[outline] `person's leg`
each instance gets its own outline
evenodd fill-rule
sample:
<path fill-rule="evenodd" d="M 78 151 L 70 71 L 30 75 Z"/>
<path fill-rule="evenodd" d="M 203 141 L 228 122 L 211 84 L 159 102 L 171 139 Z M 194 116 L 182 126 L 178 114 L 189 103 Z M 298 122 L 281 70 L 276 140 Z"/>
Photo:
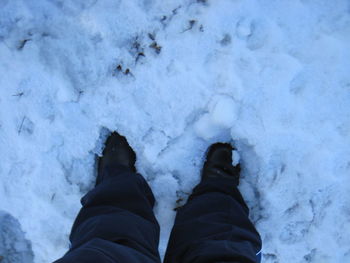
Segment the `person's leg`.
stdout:
<path fill-rule="evenodd" d="M 222 262 L 253 263 L 260 262 L 259 255 L 261 248 L 261 240 L 259 235 L 254 226 L 248 218 L 249 210 L 244 201 L 237 187 L 239 180 L 239 166 L 232 166 L 232 148 L 226 144 L 215 144 L 209 151 L 207 159 L 202 174 L 202 181 L 195 188 L 186 205 L 178 210 L 174 226 L 172 231 L 164 261 L 166 263 L 217 263 Z"/>
<path fill-rule="evenodd" d="M 71 247 L 66 255 L 55 263 L 81 262 L 108 263 L 120 262 L 141 263 L 159 263 L 160 261 L 158 250 L 159 234 L 159 226 L 153 213 L 154 198 L 152 192 L 147 183 L 141 175 L 136 173 L 134 166 L 135 160 L 130 160 L 134 157 L 130 152 L 120 158 L 112 155 L 120 154 L 120 148 L 126 148 L 126 139 L 116 134 L 112 134 L 112 141 L 110 138 L 107 142 L 103 157 L 99 164 L 99 173 L 96 187 L 82 198 L 82 208 L 73 226 L 70 237 Z"/>

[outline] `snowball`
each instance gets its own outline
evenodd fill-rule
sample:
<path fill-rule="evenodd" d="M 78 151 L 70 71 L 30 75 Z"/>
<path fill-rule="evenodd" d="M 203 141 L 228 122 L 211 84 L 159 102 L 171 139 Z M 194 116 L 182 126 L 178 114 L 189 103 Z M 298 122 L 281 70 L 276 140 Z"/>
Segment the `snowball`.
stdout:
<path fill-rule="evenodd" d="M 229 97 L 225 96 L 222 96 L 217 102 L 210 116 L 213 123 L 219 126 L 226 128 L 231 128 L 234 124 L 234 123 L 237 119 L 238 113 L 238 109 L 237 105 L 233 99 Z"/>

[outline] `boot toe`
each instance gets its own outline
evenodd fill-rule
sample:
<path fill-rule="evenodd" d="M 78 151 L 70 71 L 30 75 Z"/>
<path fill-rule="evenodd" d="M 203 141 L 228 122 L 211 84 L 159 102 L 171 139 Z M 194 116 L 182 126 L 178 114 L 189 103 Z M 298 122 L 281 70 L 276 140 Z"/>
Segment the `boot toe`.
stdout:
<path fill-rule="evenodd" d="M 232 178 L 237 186 L 239 182 L 240 169 L 240 165 L 233 166 L 232 161 L 232 152 L 234 149 L 230 144 L 226 143 L 215 143 L 209 147 L 204 165 L 202 172 L 202 178 Z"/>

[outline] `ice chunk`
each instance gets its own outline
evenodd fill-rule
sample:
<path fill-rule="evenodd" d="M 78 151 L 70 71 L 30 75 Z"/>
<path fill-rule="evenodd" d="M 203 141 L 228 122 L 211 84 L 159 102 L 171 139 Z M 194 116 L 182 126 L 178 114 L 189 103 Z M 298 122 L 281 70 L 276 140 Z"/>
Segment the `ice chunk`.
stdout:
<path fill-rule="evenodd" d="M 240 160 L 240 156 L 238 151 L 234 150 L 233 152 L 232 150 L 232 165 L 235 166 L 239 164 Z"/>

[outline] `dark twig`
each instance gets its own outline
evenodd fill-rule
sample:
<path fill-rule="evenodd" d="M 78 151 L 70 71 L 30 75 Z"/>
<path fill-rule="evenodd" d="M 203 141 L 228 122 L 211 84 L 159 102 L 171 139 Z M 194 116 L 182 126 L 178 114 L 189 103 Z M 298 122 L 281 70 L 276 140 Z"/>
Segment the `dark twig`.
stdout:
<path fill-rule="evenodd" d="M 189 27 L 183 31 L 181 32 L 183 33 L 192 29 L 193 29 L 194 25 L 198 22 L 195 20 L 190 20 L 189 23 Z"/>
<path fill-rule="evenodd" d="M 155 41 L 155 35 L 151 33 L 148 33 L 148 37 L 153 41 Z"/>
<path fill-rule="evenodd" d="M 136 58 L 136 62 L 138 62 L 138 61 L 141 57 L 145 57 L 145 54 L 142 52 L 138 53 L 138 54 Z"/>
<path fill-rule="evenodd" d="M 25 39 L 21 41 L 20 40 L 19 46 L 17 48 L 18 50 L 22 50 L 28 41 L 31 41 L 31 39 Z"/>
<path fill-rule="evenodd" d="M 179 5 L 178 7 L 172 10 L 173 15 L 175 15 L 179 12 L 177 11 L 183 6 Z"/>
<path fill-rule="evenodd" d="M 150 46 L 152 48 L 156 51 L 157 54 L 160 54 L 162 47 L 159 45 L 158 44 L 155 40 Z"/>
<path fill-rule="evenodd" d="M 123 69 L 123 68 L 121 64 L 119 64 L 116 68 L 114 74 L 113 72 L 113 76 L 117 76 L 120 72 L 121 73 L 125 75 L 129 75 L 133 77 L 134 77 L 134 76 L 129 68 L 126 68 L 124 72 Z"/>
<path fill-rule="evenodd" d="M 22 97 L 24 94 L 24 92 L 20 92 L 18 93 L 11 96 Z"/>
<path fill-rule="evenodd" d="M 24 116 L 22 120 L 21 124 L 18 130 L 18 134 L 20 134 L 22 130 L 24 122 L 26 118 L 26 116 Z"/>

